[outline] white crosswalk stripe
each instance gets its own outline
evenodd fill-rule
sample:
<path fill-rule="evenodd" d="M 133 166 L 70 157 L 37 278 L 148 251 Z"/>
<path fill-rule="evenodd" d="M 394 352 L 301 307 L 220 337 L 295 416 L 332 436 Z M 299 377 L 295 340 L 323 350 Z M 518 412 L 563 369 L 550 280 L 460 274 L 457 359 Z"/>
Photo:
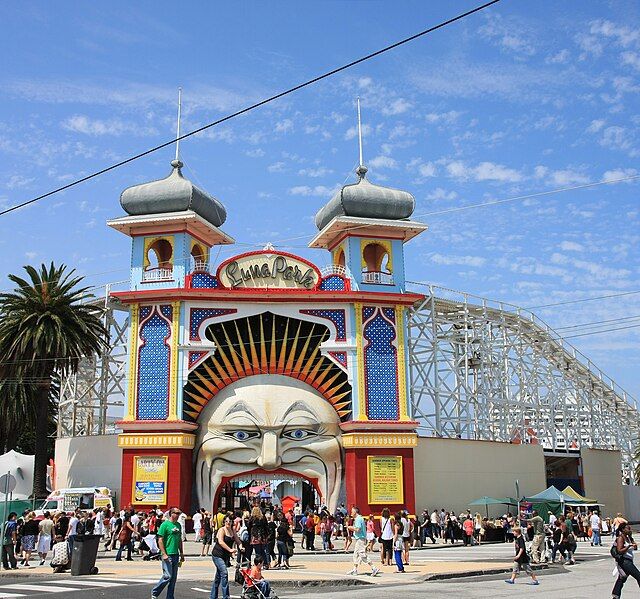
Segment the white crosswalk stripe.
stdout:
<path fill-rule="evenodd" d="M 93 580 L 90 581 L 71 579 L 64 580 L 48 581 L 48 584 L 60 584 L 64 585 L 66 584 L 90 587 L 99 587 L 97 588 L 107 587 L 126 586 L 123 582 L 108 581 L 110 582 Z"/>
<path fill-rule="evenodd" d="M 0 592 L 0 599 L 10 599 L 14 598 L 25 597 L 25 595 L 21 594 L 9 593 L 5 593 L 1 591 Z"/>
<path fill-rule="evenodd" d="M 48 582 L 41 584 L 5 584 L 0 587 L 0 591 L 6 589 L 20 591 L 38 591 L 42 593 L 67 593 L 80 590 L 72 587 L 50 587 Z"/>

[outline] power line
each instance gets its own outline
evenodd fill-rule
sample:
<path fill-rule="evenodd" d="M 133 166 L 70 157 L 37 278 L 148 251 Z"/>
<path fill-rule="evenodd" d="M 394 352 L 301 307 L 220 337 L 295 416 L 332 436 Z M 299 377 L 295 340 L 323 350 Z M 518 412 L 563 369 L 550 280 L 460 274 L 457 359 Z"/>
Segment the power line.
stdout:
<path fill-rule="evenodd" d="M 582 333 L 563 337 L 563 339 L 568 339 L 585 336 L 609 332 L 626 330 L 634 328 L 640 327 L 640 324 L 634 324 L 636 325 L 631 325 L 623 327 L 614 328 L 606 329 L 599 330 L 586 333 Z"/>
<path fill-rule="evenodd" d="M 552 327 L 555 331 L 570 329 L 574 328 L 587 327 L 587 328 L 608 323 L 612 323 L 624 321 L 635 320 L 640 318 L 640 314 L 635 316 L 623 317 L 618 318 L 579 324 L 560 327 Z"/>
<path fill-rule="evenodd" d="M 595 300 L 619 297 L 637 294 L 640 294 L 640 290 L 635 291 L 624 292 L 613 294 L 603 295 L 587 298 L 575 300 L 569 300 L 555 303 L 540 305 L 530 306 L 523 309 L 530 310 L 565 305 L 584 302 L 595 301 Z"/>
<path fill-rule="evenodd" d="M 491 1 L 456 16 L 369 54 L 327 72 L 251 105 L 217 120 L 142 152 L 60 187 L 41 195 L 10 207 L 0 212 L 0 216 L 34 203 L 104 174 L 159 150 L 177 143 L 182 140 L 197 134 L 290 94 L 387 52 L 487 8 L 499 2 L 501 0 L 491 0 Z"/>

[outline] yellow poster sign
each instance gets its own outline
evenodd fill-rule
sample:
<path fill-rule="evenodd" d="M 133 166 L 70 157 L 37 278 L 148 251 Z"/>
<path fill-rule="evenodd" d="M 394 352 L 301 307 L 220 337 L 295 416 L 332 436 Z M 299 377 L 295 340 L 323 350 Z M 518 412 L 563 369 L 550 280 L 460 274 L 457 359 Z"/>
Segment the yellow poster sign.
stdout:
<path fill-rule="evenodd" d="M 168 456 L 134 456 L 133 499 L 134 503 L 139 504 L 166 504 L 167 490 L 168 464 Z"/>
<path fill-rule="evenodd" d="M 404 504 L 403 483 L 403 465 L 401 456 L 367 456 L 368 492 L 368 503 L 373 505 L 378 504 Z"/>

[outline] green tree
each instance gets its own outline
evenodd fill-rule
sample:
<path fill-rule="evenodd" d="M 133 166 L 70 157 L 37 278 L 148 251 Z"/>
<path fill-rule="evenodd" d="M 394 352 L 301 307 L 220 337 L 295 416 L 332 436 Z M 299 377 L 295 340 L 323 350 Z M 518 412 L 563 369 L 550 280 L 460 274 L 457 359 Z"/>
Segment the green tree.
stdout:
<path fill-rule="evenodd" d="M 48 435 L 50 416 L 50 400 L 55 378 L 77 371 L 80 360 L 84 357 L 100 351 L 107 339 L 107 333 L 101 321 L 102 309 L 87 301 L 92 297 L 87 287 L 79 287 L 83 277 L 76 276 L 63 265 L 56 267 L 52 262 L 49 267 L 42 264 L 39 271 L 31 266 L 24 266 L 29 280 L 10 274 L 9 278 L 16 286 L 13 292 L 0 293 L 0 351 L 1 375 L 7 385 L 16 392 L 6 396 L 13 399 L 17 413 L 22 414 L 29 412 L 28 399 L 32 402 L 35 459 L 33 493 L 35 498 L 46 497 L 46 470 L 50 453 Z M 28 418 L 15 424 L 28 427 Z"/>

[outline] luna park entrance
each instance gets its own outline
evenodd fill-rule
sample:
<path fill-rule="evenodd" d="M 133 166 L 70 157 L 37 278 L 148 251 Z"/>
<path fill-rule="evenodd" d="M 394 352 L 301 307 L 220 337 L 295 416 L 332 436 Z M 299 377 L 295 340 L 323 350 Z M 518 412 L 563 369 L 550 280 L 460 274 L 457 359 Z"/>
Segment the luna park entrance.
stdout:
<path fill-rule="evenodd" d="M 256 505 L 263 507 L 271 505 L 281 505 L 285 511 L 299 503 L 303 510 L 318 508 L 320 504 L 320 497 L 313 485 L 305 480 L 275 480 L 245 479 L 228 481 L 219 490 L 215 508 L 220 507 L 226 511 L 249 510 Z"/>

